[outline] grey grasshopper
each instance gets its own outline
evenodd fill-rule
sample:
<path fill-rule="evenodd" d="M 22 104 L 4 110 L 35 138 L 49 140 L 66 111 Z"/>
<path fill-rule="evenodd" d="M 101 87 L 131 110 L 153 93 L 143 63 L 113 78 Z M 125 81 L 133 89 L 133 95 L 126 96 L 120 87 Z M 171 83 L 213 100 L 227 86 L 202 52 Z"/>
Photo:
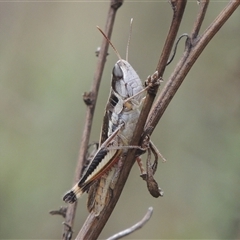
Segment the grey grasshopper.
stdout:
<path fill-rule="evenodd" d="M 111 88 L 109 98 L 106 107 L 101 135 L 100 139 L 99 148 L 90 162 L 78 183 L 69 191 L 64 195 L 63 200 L 69 203 L 74 203 L 85 191 L 89 192 L 88 209 L 98 215 L 107 204 L 107 203 L 111 198 L 111 191 L 114 187 L 121 165 L 123 164 L 122 159 L 129 148 L 141 148 L 137 146 L 129 146 L 131 140 L 140 114 L 140 108 L 144 98 L 144 93 L 145 89 L 138 75 L 128 61 L 122 59 L 117 51 L 110 41 L 100 29 L 99 29 L 112 46 L 119 58 L 113 68 L 112 73 Z M 142 173 L 144 172 L 140 159 L 137 159 Z"/>

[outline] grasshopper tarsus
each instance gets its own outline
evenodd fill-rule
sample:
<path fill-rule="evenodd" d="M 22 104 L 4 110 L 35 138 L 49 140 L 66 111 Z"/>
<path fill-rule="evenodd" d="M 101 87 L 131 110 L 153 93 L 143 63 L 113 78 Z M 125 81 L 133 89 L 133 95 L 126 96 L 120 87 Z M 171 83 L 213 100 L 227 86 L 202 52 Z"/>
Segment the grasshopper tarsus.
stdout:
<path fill-rule="evenodd" d="M 162 78 L 158 76 L 158 71 L 155 71 L 152 75 L 148 76 L 146 80 L 145 81 L 145 85 L 149 94 L 154 95 L 156 95 L 158 88 L 162 81 Z"/>
<path fill-rule="evenodd" d="M 71 204 L 77 201 L 77 197 L 75 193 L 71 190 L 65 194 L 63 198 L 63 202 L 64 201 L 67 203 L 71 203 Z"/>

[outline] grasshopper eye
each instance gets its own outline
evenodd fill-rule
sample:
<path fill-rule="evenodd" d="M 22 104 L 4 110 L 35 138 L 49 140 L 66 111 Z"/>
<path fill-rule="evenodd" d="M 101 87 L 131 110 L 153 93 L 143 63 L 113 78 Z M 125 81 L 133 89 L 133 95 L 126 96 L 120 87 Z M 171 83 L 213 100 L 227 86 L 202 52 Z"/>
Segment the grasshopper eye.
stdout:
<path fill-rule="evenodd" d="M 113 76 L 113 78 L 117 79 L 116 80 L 124 78 L 123 77 L 123 72 L 119 65 L 117 64 L 119 63 L 116 63 L 113 68 L 112 72 Z"/>

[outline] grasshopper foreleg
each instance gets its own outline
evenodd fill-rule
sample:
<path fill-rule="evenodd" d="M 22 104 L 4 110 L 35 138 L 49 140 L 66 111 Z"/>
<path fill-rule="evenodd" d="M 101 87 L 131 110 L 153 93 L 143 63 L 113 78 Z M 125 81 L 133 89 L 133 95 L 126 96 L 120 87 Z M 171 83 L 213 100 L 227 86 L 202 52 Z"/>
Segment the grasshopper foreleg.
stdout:
<path fill-rule="evenodd" d="M 142 148 L 146 149 L 148 154 L 147 156 L 146 169 L 146 171 L 144 168 L 141 160 L 139 156 L 137 159 L 138 165 L 139 165 L 142 179 L 146 181 L 147 183 L 147 187 L 151 195 L 155 197 L 163 196 L 163 191 L 159 188 L 157 183 L 153 176 L 157 170 L 158 160 L 159 155 L 163 160 L 164 163 L 166 160 L 159 151 L 150 139 L 147 129 L 144 134 L 143 137 Z M 153 153 L 154 157 L 154 161 L 155 162 L 151 163 L 151 153 Z"/>

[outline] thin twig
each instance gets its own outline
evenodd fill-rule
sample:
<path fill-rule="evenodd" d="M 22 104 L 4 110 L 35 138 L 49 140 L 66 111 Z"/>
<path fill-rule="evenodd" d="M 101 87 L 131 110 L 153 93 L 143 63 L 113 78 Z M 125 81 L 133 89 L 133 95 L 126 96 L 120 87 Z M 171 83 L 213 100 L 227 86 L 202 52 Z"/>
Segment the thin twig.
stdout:
<path fill-rule="evenodd" d="M 170 28 L 162 51 L 160 56 L 156 70 L 158 71 L 159 77 L 162 77 L 164 73 L 171 51 L 179 29 L 184 12 L 186 4 L 186 2 L 185 0 L 181 1 L 174 1 L 172 0 L 171 3 L 172 8 L 173 12 L 173 16 Z"/>
<path fill-rule="evenodd" d="M 193 27 L 191 38 L 194 39 L 198 36 L 199 32 L 203 22 L 208 6 L 209 2 L 209 0 L 203 0 L 199 2 L 200 7 L 199 12 L 196 20 Z"/>
<path fill-rule="evenodd" d="M 175 40 L 182 20 L 183 14 L 186 6 L 186 2 L 185 0 L 183 1 L 171 1 L 171 3 L 173 11 L 173 17 L 169 31 L 161 54 L 158 63 L 156 70 L 158 71 L 158 77 L 162 77 L 168 62 L 169 57 Z M 148 121 L 150 121 L 152 116 L 153 116 L 152 111 L 149 114 L 150 108 L 151 108 L 153 104 L 154 98 L 153 96 L 149 96 L 145 101 L 145 105 L 144 103 L 143 108 L 142 114 L 149 113 L 148 116 Z M 148 128 L 145 127 L 145 132 Z M 146 121 L 145 119 L 144 123 L 145 125 Z M 140 116 L 140 120 L 141 118 L 143 116 Z"/>
<path fill-rule="evenodd" d="M 49 213 L 49 214 L 54 215 L 59 215 L 63 217 L 64 219 L 66 216 L 67 207 L 63 207 L 61 206 L 59 210 L 51 210 Z"/>
<path fill-rule="evenodd" d="M 86 113 L 85 124 L 82 136 L 80 148 L 79 152 L 79 156 L 75 172 L 75 178 L 74 176 L 73 186 L 80 178 L 85 158 L 87 152 L 90 135 L 95 107 L 99 89 L 101 79 L 106 59 L 108 48 L 108 42 L 103 38 L 100 51 L 98 58 L 97 68 L 94 77 L 90 93 L 84 94 L 88 96 L 88 102 L 87 106 L 88 106 Z M 111 0 L 110 7 L 108 13 L 105 29 L 105 33 L 110 40 L 112 31 L 117 10 L 122 4 L 124 0 Z M 77 202 L 69 205 L 66 214 L 65 223 L 69 226 L 73 227 L 76 210 Z M 63 239 L 66 240 L 69 235 L 69 228 L 64 225 Z"/>
<path fill-rule="evenodd" d="M 170 28 L 161 54 L 158 62 L 156 70 L 158 71 L 158 77 L 160 78 L 162 77 L 166 67 L 175 39 L 177 35 L 178 31 L 186 5 L 186 1 L 175 1 L 171 0 L 171 4 L 173 11 L 173 16 Z M 144 104 L 142 108 L 141 114 L 139 118 L 140 119 L 135 130 L 137 132 L 142 132 L 143 125 L 145 125 L 147 116 L 152 116 L 151 112 L 149 115 L 149 112 L 152 106 L 153 102 L 155 98 L 155 95 L 151 94 L 147 94 Z M 158 88 L 156 88 L 157 92 Z"/>
<path fill-rule="evenodd" d="M 107 239 L 105 240 L 115 240 L 120 239 L 128 235 L 129 235 L 137 230 L 141 228 L 149 221 L 151 217 L 153 212 L 153 208 L 151 207 L 149 207 L 147 212 L 143 218 L 137 223 L 131 227 L 120 232 L 116 234 L 115 234 Z"/>

